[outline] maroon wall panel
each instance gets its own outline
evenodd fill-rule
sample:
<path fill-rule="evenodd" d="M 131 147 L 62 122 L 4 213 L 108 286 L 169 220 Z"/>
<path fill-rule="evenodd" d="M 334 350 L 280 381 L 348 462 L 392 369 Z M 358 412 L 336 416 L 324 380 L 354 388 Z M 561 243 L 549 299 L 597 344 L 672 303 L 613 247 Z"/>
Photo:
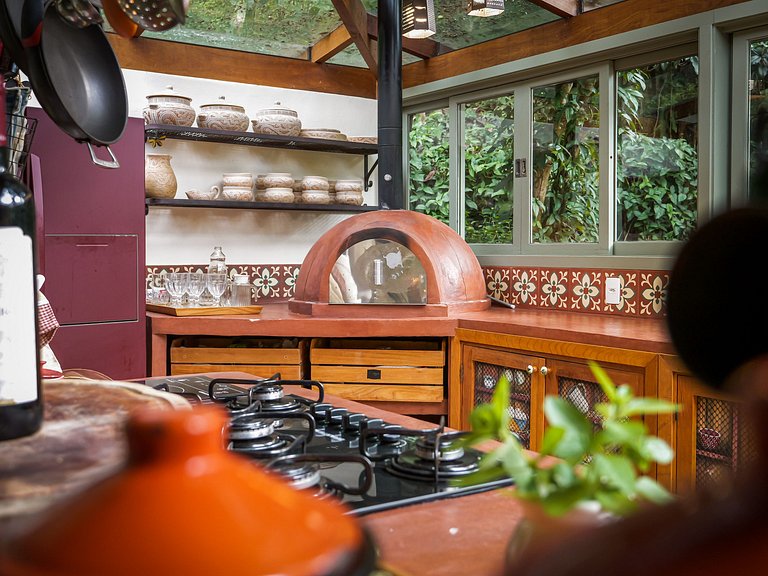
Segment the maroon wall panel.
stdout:
<path fill-rule="evenodd" d="M 46 235 L 46 250 L 49 260 L 46 277 L 46 294 L 52 305 L 55 314 L 60 324 L 75 324 L 117 321 L 137 321 L 144 311 L 138 309 L 137 277 L 138 239 L 136 235 L 94 235 L 86 236 L 50 235 Z"/>
<path fill-rule="evenodd" d="M 119 169 L 107 169 L 93 165 L 86 145 L 78 143 L 57 127 L 41 109 L 27 108 L 27 115 L 39 119 L 31 151 L 40 158 L 45 234 L 45 292 L 62 326 L 50 344 L 64 368 L 89 368 L 98 370 L 116 378 L 141 377 L 145 375 L 146 338 L 144 308 L 145 242 L 144 184 L 144 124 L 142 119 L 129 119 L 125 135 L 111 147 L 121 165 Z M 104 148 L 97 148 L 97 155 L 107 157 Z"/>
<path fill-rule="evenodd" d="M 101 372 L 113 379 L 124 379 L 139 378 L 146 375 L 146 366 L 144 342 L 146 337 L 143 317 L 141 322 L 111 323 L 61 326 L 50 343 L 63 369 L 85 368 Z M 138 348 L 136 342 L 142 343 Z"/>

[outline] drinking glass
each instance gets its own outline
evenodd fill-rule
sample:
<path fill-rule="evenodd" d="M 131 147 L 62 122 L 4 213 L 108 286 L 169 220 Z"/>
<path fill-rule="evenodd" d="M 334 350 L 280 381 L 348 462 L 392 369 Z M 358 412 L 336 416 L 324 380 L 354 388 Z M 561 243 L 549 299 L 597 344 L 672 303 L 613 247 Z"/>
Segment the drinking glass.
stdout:
<path fill-rule="evenodd" d="M 206 284 L 205 274 L 201 272 L 196 272 L 192 273 L 189 273 L 189 283 L 187 289 L 188 298 L 190 307 L 197 307 L 199 304 L 199 300 L 202 293 L 205 288 Z"/>
<path fill-rule="evenodd" d="M 221 297 L 224 292 L 226 287 L 227 275 L 222 273 L 209 273 L 206 280 L 207 284 L 207 288 L 214 300 L 213 306 L 221 306 Z"/>
<path fill-rule="evenodd" d="M 174 307 L 180 307 L 183 296 L 187 292 L 189 283 L 189 273 L 168 273 L 165 277 L 165 286 L 166 290 L 170 296 L 170 305 Z"/>

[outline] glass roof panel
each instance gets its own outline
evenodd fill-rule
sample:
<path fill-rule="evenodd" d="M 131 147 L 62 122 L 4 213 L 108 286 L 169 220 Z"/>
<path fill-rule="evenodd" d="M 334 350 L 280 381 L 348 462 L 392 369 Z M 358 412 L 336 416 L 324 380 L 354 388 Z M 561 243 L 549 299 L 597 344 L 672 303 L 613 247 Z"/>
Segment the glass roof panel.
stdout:
<path fill-rule="evenodd" d="M 341 25 L 341 21 L 330 0 L 209 0 L 194 0 L 191 4 L 186 23 L 164 32 L 155 33 L 145 32 L 143 36 L 172 41 L 287 57 L 302 57 L 307 48 Z"/>
<path fill-rule="evenodd" d="M 164 32 L 145 32 L 144 37 L 286 57 L 305 58 L 307 49 L 343 23 L 329 0 L 193 0 L 186 23 Z M 526 0 L 507 0 L 505 13 L 487 18 L 468 16 L 465 11 L 466 0 L 436 0 L 437 32 L 431 39 L 451 49 L 457 49 L 483 42 L 559 19 L 556 15 Z M 351 46 L 335 56 L 330 62 L 346 65 L 364 67 L 364 63 L 355 47 Z M 377 15 L 377 0 L 361 0 L 370 14 Z M 618 0 L 583 0 L 594 7 L 612 3 Z M 419 58 L 404 53 L 403 64 L 414 62 Z"/>
<path fill-rule="evenodd" d="M 367 68 L 367 65 L 362 57 L 360 53 L 354 45 L 351 45 L 328 60 L 329 63 L 356 67 Z M 421 59 L 413 55 L 403 52 L 402 55 L 402 61 L 403 65 L 409 64 L 421 60 Z"/>

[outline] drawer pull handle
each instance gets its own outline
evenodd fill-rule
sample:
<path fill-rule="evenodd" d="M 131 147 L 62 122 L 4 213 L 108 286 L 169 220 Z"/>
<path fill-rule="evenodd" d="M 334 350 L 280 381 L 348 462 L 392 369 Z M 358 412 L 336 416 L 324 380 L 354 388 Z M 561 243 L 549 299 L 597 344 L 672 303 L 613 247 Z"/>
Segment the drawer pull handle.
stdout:
<path fill-rule="evenodd" d="M 533 374 L 534 370 L 535 370 L 534 366 L 529 364 L 526 369 L 526 372 L 529 374 Z"/>
<path fill-rule="evenodd" d="M 381 379 L 381 370 L 374 369 L 370 369 L 368 370 L 367 371 L 367 378 L 369 379 L 373 379 L 377 380 Z"/>
<path fill-rule="evenodd" d="M 540 369 L 540 373 L 545 376 L 547 375 L 549 371 L 547 367 L 546 366 L 542 366 Z"/>

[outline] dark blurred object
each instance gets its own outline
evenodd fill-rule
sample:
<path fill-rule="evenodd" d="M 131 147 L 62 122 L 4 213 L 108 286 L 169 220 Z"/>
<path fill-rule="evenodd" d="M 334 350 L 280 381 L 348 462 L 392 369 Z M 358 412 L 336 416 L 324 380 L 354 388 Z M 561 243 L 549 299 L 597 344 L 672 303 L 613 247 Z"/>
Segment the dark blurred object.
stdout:
<path fill-rule="evenodd" d="M 759 105 L 751 131 L 750 139 L 754 144 L 754 164 L 753 171 L 749 180 L 749 200 L 764 203 L 768 202 L 768 101 L 763 101 Z"/>
<path fill-rule="evenodd" d="M 23 72 L 27 73 L 27 61 L 25 52 L 21 40 L 21 17 L 23 4 L 23 0 L 0 0 L 0 38 L 2 38 L 3 47 L 3 51 L 8 51 L 10 58 Z"/>
<path fill-rule="evenodd" d="M 749 207 L 731 211 L 717 217 L 695 232 L 679 254 L 671 275 L 667 296 L 669 329 L 675 348 L 686 365 L 700 380 L 715 388 L 721 388 L 730 374 L 749 360 L 768 352 L 768 341 L 764 332 L 768 322 L 768 308 L 762 300 L 762 292 L 768 284 L 768 268 L 764 265 L 768 250 L 768 208 Z"/>

